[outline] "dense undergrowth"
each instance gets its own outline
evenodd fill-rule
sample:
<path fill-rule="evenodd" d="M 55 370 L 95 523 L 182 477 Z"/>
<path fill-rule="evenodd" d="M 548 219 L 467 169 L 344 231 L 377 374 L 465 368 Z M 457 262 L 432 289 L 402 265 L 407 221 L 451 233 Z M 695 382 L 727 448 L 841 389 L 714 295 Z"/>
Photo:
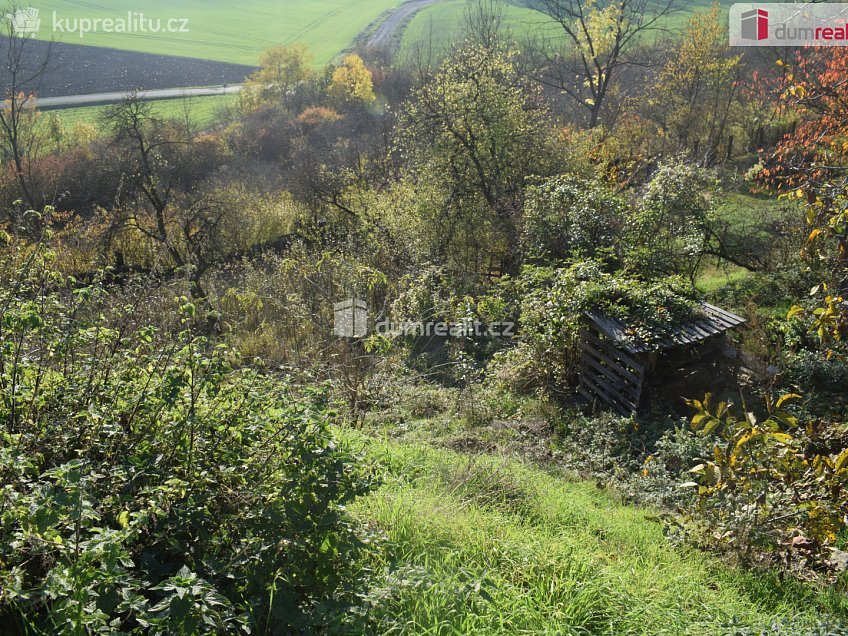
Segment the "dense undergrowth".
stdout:
<path fill-rule="evenodd" d="M 42 252 L 28 255 L 13 282 L 0 288 L 0 396 L 0 440 L 0 624 L 2 633 L 51 634 L 131 633 L 172 634 L 225 633 L 286 633 L 323 625 L 322 610 L 345 580 L 345 567 L 358 543 L 342 506 L 367 489 L 369 482 L 347 450 L 336 443 L 330 425 L 334 417 L 322 388 L 295 389 L 284 379 L 242 367 L 236 352 L 195 335 L 194 305 L 184 300 L 180 308 L 182 331 L 172 337 L 135 322 L 132 307 L 112 307 L 98 285 L 66 290 L 62 278 L 51 274 Z"/>

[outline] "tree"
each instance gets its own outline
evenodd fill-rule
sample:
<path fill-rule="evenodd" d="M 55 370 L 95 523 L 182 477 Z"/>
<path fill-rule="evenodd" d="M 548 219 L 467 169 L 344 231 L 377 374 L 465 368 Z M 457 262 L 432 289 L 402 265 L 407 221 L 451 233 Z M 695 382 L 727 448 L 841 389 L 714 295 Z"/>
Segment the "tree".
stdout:
<path fill-rule="evenodd" d="M 661 166 L 646 188 L 629 224 L 628 239 L 630 247 L 626 256 L 630 267 L 648 277 L 658 277 L 686 273 L 693 281 L 708 247 L 708 242 L 711 235 L 712 205 L 705 193 L 707 186 L 706 176 L 699 169 L 681 162 L 670 162 Z"/>
<path fill-rule="evenodd" d="M 809 244 L 803 253 L 811 267 L 821 273 L 822 282 L 812 292 L 819 306 L 813 310 L 813 326 L 823 340 L 839 340 L 848 330 L 848 246 L 848 103 L 848 50 L 838 47 L 818 47 L 799 51 L 785 80 L 783 98 L 794 106 L 800 117 L 800 122 L 767 158 L 759 176 L 761 180 L 780 189 L 783 195 L 805 200 L 807 205 L 806 219 L 809 226 Z M 800 316 L 806 312 L 800 306 L 793 308 L 791 316 Z"/>
<path fill-rule="evenodd" d="M 331 96 L 345 103 L 358 103 L 367 104 L 372 103 L 376 98 L 373 89 L 373 77 L 364 62 L 358 55 L 351 54 L 344 57 L 341 64 L 333 72 L 331 82 L 328 90 Z"/>
<path fill-rule="evenodd" d="M 674 47 L 650 91 L 648 114 L 657 120 L 662 130 L 674 143 L 673 152 L 687 152 L 702 165 L 708 166 L 719 160 L 719 151 L 723 143 L 726 156 L 732 153 L 732 137 L 726 139 L 742 73 L 741 57 L 730 54 L 727 31 L 719 4 L 714 4 L 709 12 L 698 12 L 691 18 L 683 35 L 674 42 Z"/>
<path fill-rule="evenodd" d="M 572 258 L 596 258 L 611 254 L 619 236 L 622 220 L 626 218 L 627 208 L 624 197 L 602 182 L 558 175 L 527 188 L 523 224 L 524 257 L 529 261 L 541 264 L 547 264 Z"/>
<path fill-rule="evenodd" d="M 476 0 L 467 5 L 463 16 L 464 30 L 468 38 L 486 49 L 495 49 L 503 44 L 503 24 L 505 16 L 506 4 L 501 0 Z"/>
<path fill-rule="evenodd" d="M 11 19 L 3 19 L 5 31 L 2 35 L 4 54 L 0 75 L 3 103 L 0 109 L 0 143 L 4 159 L 10 166 L 19 190 L 20 197 L 30 210 L 40 209 L 44 203 L 44 193 L 39 192 L 37 181 L 39 174 L 38 166 L 45 153 L 47 129 L 39 124 L 36 97 L 52 58 L 53 44 L 37 43 L 17 32 Z M 14 14 L 19 8 L 13 4 L 3 11 L 4 15 Z M 42 47 L 40 53 L 35 46 Z"/>
<path fill-rule="evenodd" d="M 216 244 L 218 227 L 224 217 L 224 208 L 200 192 L 192 192 L 180 187 L 180 180 L 187 175 L 179 169 L 186 165 L 188 170 L 197 168 L 196 142 L 173 131 L 166 123 L 155 119 L 150 104 L 131 96 L 122 103 L 109 110 L 104 119 L 111 129 L 120 159 L 121 185 L 113 212 L 111 237 L 133 232 L 162 249 L 170 265 L 183 272 L 187 278 L 191 295 L 195 300 L 206 301 L 207 294 L 202 284 L 202 276 L 221 254 Z"/>
<path fill-rule="evenodd" d="M 565 44 L 557 46 L 556 41 L 544 41 L 538 50 L 546 62 L 541 78 L 542 82 L 563 91 L 588 111 L 588 124 L 591 129 L 600 124 L 605 103 L 619 71 L 624 65 L 641 63 L 638 59 L 629 56 L 647 33 L 660 27 L 662 21 L 674 8 L 674 0 L 539 0 L 538 9 L 555 21 L 563 31 Z"/>
<path fill-rule="evenodd" d="M 517 70 L 514 52 L 491 50 L 472 44 L 459 49 L 442 65 L 429 82 L 416 91 L 403 109 L 398 127 L 400 132 L 396 145 L 401 155 L 410 161 L 412 172 L 439 184 L 448 194 L 449 207 L 436 229 L 445 233 L 445 250 L 452 239 L 451 233 L 463 226 L 469 228 L 468 236 L 482 238 L 490 224 L 504 246 L 506 271 L 516 271 L 520 262 L 520 217 L 525 178 L 530 175 L 546 176 L 555 170 L 550 132 L 538 90 L 534 90 Z"/>
<path fill-rule="evenodd" d="M 248 83 L 248 88 L 259 93 L 263 98 L 283 98 L 301 84 L 313 81 L 317 76 L 314 64 L 314 59 L 306 46 L 302 44 L 272 46 L 262 52 L 260 59 L 260 69 L 250 76 Z"/>

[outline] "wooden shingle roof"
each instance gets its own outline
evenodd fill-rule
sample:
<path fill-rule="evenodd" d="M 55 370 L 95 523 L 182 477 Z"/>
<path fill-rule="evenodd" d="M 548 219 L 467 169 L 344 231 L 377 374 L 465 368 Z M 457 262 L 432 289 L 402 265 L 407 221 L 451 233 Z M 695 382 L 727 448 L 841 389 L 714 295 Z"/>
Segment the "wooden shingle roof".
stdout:
<path fill-rule="evenodd" d="M 598 310 L 587 312 L 587 316 L 602 334 L 615 342 L 617 346 L 631 354 L 640 354 L 660 350 L 666 350 L 682 346 L 697 344 L 735 328 L 747 322 L 742 317 L 705 302 L 701 302 L 694 317 L 686 322 L 673 326 L 664 337 L 656 343 L 645 343 L 634 341 L 631 335 L 634 327 L 610 317 Z"/>

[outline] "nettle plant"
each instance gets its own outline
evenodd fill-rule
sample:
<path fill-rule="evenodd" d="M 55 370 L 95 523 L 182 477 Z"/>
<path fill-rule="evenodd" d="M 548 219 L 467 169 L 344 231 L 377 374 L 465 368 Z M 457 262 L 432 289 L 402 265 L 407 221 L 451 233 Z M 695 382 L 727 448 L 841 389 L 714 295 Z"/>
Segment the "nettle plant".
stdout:
<path fill-rule="evenodd" d="M 789 562 L 808 561 L 823 563 L 848 526 L 848 428 L 821 421 L 803 420 L 788 406 L 802 397 L 795 394 L 784 395 L 775 402 L 767 400 L 767 416 L 763 420 L 750 413 L 741 418 L 723 401 L 713 408 L 709 393 L 703 401 L 693 400 L 687 403 L 697 412 L 691 421 L 693 429 L 716 439 L 712 458 L 706 459 L 690 471 L 698 480 L 687 485 L 698 488 L 700 519 L 712 529 L 714 538 L 750 556 L 755 552 L 774 552 Z"/>
<path fill-rule="evenodd" d="M 180 303 L 183 331 L 174 337 L 133 323 L 134 307 L 110 307 L 111 297 L 98 284 L 78 288 L 51 271 L 49 253 L 40 250 L 19 259 L 2 255 L 4 270 L 12 273 L 0 290 L 0 625 L 23 633 L 48 634 L 119 633 L 186 634 L 308 630 L 319 618 L 314 608 L 334 595 L 345 580 L 345 564 L 357 544 L 343 505 L 368 487 L 350 455 L 334 443 L 330 428 L 334 416 L 324 389 L 300 391 L 281 380 L 242 366 L 237 353 L 194 334 L 195 307 L 184 298 Z"/>

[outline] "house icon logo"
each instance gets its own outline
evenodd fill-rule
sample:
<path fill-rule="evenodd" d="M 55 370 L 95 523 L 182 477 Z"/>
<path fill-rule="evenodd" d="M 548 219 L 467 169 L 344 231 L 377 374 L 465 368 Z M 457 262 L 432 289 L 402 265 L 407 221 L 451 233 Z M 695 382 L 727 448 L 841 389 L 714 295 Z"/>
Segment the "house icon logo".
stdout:
<path fill-rule="evenodd" d="M 15 11 L 14 13 L 6 14 L 6 19 L 10 22 L 15 33 L 20 36 L 35 37 L 40 30 L 42 21 L 39 17 L 39 10 L 34 8 L 27 8 Z"/>
<path fill-rule="evenodd" d="M 366 336 L 368 332 L 368 318 L 367 305 L 365 301 L 356 299 L 350 299 L 334 305 L 334 335 L 343 338 L 361 338 Z"/>
<path fill-rule="evenodd" d="M 741 14 L 741 38 L 748 40 L 753 40 L 760 41 L 769 38 L 769 13 L 762 9 L 754 9 Z"/>

